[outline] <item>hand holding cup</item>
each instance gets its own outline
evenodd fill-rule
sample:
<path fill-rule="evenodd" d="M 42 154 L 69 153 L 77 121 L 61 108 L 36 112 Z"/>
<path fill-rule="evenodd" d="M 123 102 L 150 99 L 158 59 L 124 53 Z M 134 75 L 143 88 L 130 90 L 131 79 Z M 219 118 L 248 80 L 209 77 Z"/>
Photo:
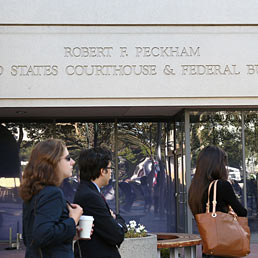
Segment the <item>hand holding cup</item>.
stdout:
<path fill-rule="evenodd" d="M 79 222 L 79 226 L 82 230 L 80 232 L 80 239 L 90 239 L 90 237 L 92 233 L 92 228 L 94 219 L 93 216 L 88 216 L 82 215 L 80 218 Z"/>

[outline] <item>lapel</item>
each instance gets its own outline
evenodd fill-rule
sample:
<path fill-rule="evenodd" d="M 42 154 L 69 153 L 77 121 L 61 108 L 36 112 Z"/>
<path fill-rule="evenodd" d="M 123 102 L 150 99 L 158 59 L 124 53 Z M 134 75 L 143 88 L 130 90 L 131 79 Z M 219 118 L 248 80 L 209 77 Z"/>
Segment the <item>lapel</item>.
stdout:
<path fill-rule="evenodd" d="M 108 203 L 107 203 L 105 198 L 103 194 L 100 192 L 98 190 L 94 183 L 87 181 L 83 181 L 83 183 L 87 184 L 89 187 L 90 188 L 96 192 L 101 198 L 104 202 L 106 207 L 107 207 L 108 210 L 111 215 L 110 210 Z"/>
<path fill-rule="evenodd" d="M 108 203 L 107 203 L 105 198 L 103 194 L 101 192 L 100 194 L 102 199 L 104 200 L 105 204 L 109 211 L 110 211 L 110 209 Z"/>

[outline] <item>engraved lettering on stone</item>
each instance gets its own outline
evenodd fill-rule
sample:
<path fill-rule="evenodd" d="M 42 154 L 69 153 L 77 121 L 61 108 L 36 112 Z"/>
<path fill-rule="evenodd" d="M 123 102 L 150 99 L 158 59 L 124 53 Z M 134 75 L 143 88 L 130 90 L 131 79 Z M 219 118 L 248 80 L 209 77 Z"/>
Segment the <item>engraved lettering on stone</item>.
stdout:
<path fill-rule="evenodd" d="M 0 66 L 0 76 L 3 74 L 4 70 L 3 66 Z"/>
<path fill-rule="evenodd" d="M 235 65 L 181 65 L 182 69 L 182 75 L 239 75 L 240 73 L 241 72 L 237 71 L 237 66 Z"/>
<path fill-rule="evenodd" d="M 200 47 L 160 47 L 154 46 L 156 47 L 135 47 L 136 58 L 137 57 L 183 57 L 200 56 Z"/>
<path fill-rule="evenodd" d="M 173 68 L 169 65 L 165 65 L 163 72 L 165 75 L 175 75 L 174 68 Z"/>
<path fill-rule="evenodd" d="M 139 75 L 143 75 L 147 76 L 152 75 L 156 75 L 157 73 L 156 69 L 156 65 L 132 65 L 126 64 L 124 65 L 70 65 L 66 66 L 65 71 L 66 74 L 72 76 L 70 75 L 74 75 L 83 76 L 81 75 L 90 76 L 120 76 Z"/>
<path fill-rule="evenodd" d="M 111 57 L 111 53 L 113 49 L 113 47 L 86 47 L 82 46 L 84 47 L 64 47 L 64 57 L 92 57 L 90 58 L 97 57 Z"/>
<path fill-rule="evenodd" d="M 58 66 L 56 65 L 12 65 L 11 68 L 11 75 L 14 76 L 56 76 L 58 73 Z"/>
<path fill-rule="evenodd" d="M 127 51 L 127 47 L 120 47 L 120 57 L 127 57 L 128 56 Z"/>
<path fill-rule="evenodd" d="M 246 65 L 247 69 L 247 74 L 249 75 L 258 74 L 258 64 L 248 64 Z"/>

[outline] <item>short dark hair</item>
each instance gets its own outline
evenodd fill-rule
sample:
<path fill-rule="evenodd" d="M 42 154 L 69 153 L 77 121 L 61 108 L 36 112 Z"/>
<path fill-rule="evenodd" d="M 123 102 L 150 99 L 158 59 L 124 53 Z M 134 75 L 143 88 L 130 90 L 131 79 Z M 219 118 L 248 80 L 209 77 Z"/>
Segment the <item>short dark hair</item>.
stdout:
<path fill-rule="evenodd" d="M 111 152 L 107 149 L 102 147 L 96 147 L 98 148 L 94 148 L 82 150 L 79 156 L 78 162 L 80 173 L 80 179 L 83 180 L 89 181 L 94 180 L 100 176 L 100 171 L 103 167 L 104 170 L 108 165 L 111 160 L 112 160 L 112 156 Z"/>

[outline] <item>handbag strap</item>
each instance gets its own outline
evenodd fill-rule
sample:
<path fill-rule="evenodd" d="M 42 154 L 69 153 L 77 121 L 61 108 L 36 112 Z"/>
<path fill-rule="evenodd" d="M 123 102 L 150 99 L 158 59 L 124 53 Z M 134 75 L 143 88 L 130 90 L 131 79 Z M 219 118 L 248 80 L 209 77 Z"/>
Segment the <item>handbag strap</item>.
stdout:
<path fill-rule="evenodd" d="M 212 205 L 213 203 L 212 208 L 213 206 L 212 211 L 212 215 L 216 213 L 216 207 L 217 201 L 216 200 L 217 188 L 217 184 L 218 180 L 215 180 L 214 184 L 213 195 L 213 200 Z"/>
<path fill-rule="evenodd" d="M 210 213 L 210 193 L 212 185 L 214 185 L 213 194 L 212 209 L 212 215 L 215 215 L 216 213 L 216 205 L 217 203 L 216 198 L 217 188 L 217 184 L 218 180 L 215 180 L 211 182 L 208 189 L 208 199 L 206 205 L 206 213 Z"/>
<path fill-rule="evenodd" d="M 214 184 L 213 194 L 212 209 L 212 217 L 216 217 L 217 216 L 216 212 L 216 208 L 217 200 L 216 202 L 217 188 L 217 184 L 218 180 L 215 180 L 211 182 L 208 189 L 208 200 L 206 204 L 206 213 L 210 213 L 210 191 L 213 184 Z M 234 211 L 232 207 L 229 205 L 228 207 L 229 211 L 228 213 L 233 216 L 234 220 L 237 220 L 237 215 Z"/>

